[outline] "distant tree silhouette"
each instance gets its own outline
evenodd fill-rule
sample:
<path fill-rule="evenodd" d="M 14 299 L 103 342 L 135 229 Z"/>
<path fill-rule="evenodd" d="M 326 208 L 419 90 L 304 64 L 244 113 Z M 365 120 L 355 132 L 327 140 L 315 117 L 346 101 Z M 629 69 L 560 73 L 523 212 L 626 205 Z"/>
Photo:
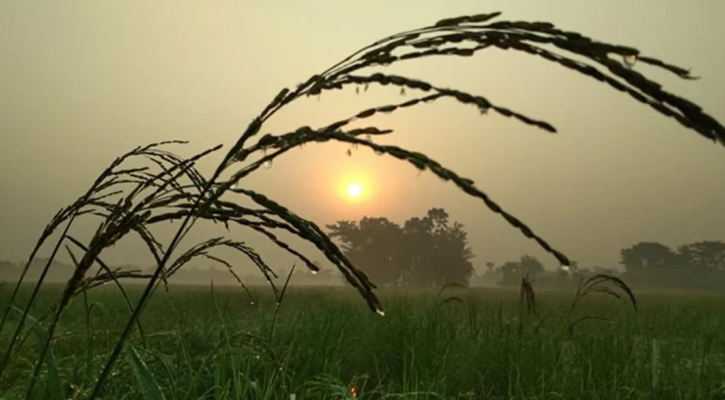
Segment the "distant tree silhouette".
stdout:
<path fill-rule="evenodd" d="M 696 287 L 701 289 L 716 288 L 722 288 L 725 284 L 725 243 L 718 241 L 702 241 L 681 246 L 677 249 L 683 265 L 687 267 L 687 271 L 682 271 L 679 277 L 680 282 L 687 282 Z"/>
<path fill-rule="evenodd" d="M 451 224 L 447 212 L 441 208 L 433 208 L 423 217 L 415 217 L 406 221 L 402 227 L 382 217 L 373 218 L 369 217 L 362 218 L 359 222 L 349 221 L 340 221 L 333 225 L 328 225 L 330 236 L 339 240 L 347 257 L 369 276 L 372 281 L 380 285 L 397 285 L 438 286 L 448 282 L 453 282 L 466 285 L 473 272 L 471 260 L 474 256 L 468 245 L 467 234 L 462 224 L 455 222 Z"/>
<path fill-rule="evenodd" d="M 641 242 L 621 251 L 621 263 L 626 269 L 624 276 L 633 282 L 641 285 L 707 289 L 725 286 L 725 243 L 718 241 L 702 241 L 680 246 L 676 251 L 665 245 L 654 242 Z"/>
<path fill-rule="evenodd" d="M 525 254 L 519 261 L 513 261 L 507 262 L 500 267 L 501 279 L 498 285 L 505 286 L 519 286 L 523 275 L 524 277 L 528 272 L 529 278 L 533 279 L 538 275 L 543 274 L 545 271 L 543 264 L 536 258 Z"/>
<path fill-rule="evenodd" d="M 364 217 L 359 222 L 349 221 L 340 221 L 336 224 L 327 226 L 330 231 L 330 237 L 339 239 L 342 244 L 342 249 L 345 254 L 353 263 L 364 271 L 372 281 L 379 285 L 389 284 L 396 281 L 400 278 L 403 265 L 407 262 L 402 252 L 403 240 L 403 231 L 401 227 L 385 218 L 376 218 Z"/>
<path fill-rule="evenodd" d="M 562 269 L 547 272 L 538 260 L 533 257 L 525 256 L 518 261 L 509 261 L 494 270 L 491 262 L 487 266 L 489 270 L 486 275 L 491 276 L 498 275 L 493 281 L 497 281 L 500 286 L 520 286 L 521 278 L 528 270 L 530 278 L 537 277 L 536 287 L 568 287 L 597 274 L 619 275 L 629 283 L 639 286 L 656 288 L 708 290 L 725 290 L 725 241 L 701 241 L 679 246 L 676 250 L 661 243 L 648 241 L 637 243 L 620 251 L 620 264 L 625 267 L 623 272 L 600 266 L 582 267 L 575 261 L 571 262 L 568 270 Z"/>
<path fill-rule="evenodd" d="M 725 243 L 718 241 L 702 241 L 682 246 L 678 250 L 683 260 L 693 269 L 698 272 L 712 272 L 725 273 Z"/>
<path fill-rule="evenodd" d="M 620 251 L 620 264 L 625 267 L 625 276 L 635 282 L 642 284 L 658 286 L 663 285 L 671 285 L 674 277 L 680 269 L 684 266 L 682 260 L 674 250 L 663 244 L 655 242 L 641 242 Z"/>

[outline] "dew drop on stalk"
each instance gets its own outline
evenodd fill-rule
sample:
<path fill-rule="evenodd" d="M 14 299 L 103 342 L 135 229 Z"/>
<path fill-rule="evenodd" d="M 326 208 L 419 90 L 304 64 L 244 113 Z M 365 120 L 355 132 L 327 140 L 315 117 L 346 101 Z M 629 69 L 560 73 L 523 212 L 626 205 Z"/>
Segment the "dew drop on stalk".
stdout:
<path fill-rule="evenodd" d="M 400 91 L 400 95 L 401 95 L 405 96 L 406 94 L 406 92 L 405 87 L 402 87 Z"/>
<path fill-rule="evenodd" d="M 356 94 L 359 94 L 359 87 L 356 87 L 355 90 Z"/>
<path fill-rule="evenodd" d="M 630 56 L 625 56 L 624 55 L 623 60 L 625 67 L 630 69 L 634 67 L 637 61 L 637 55 L 628 55 Z"/>
<path fill-rule="evenodd" d="M 377 149 L 375 149 L 374 152 L 376 155 L 381 156 L 385 153 L 381 150 Z"/>
<path fill-rule="evenodd" d="M 366 139 L 368 142 L 372 142 L 372 136 L 369 134 L 366 135 Z"/>
<path fill-rule="evenodd" d="M 367 82 L 364 86 L 364 90 L 366 93 L 369 87 L 369 85 Z"/>
<path fill-rule="evenodd" d="M 270 169 L 272 166 L 272 160 L 266 160 L 262 165 L 262 167 L 266 169 Z"/>
<path fill-rule="evenodd" d="M 381 316 L 385 316 L 385 311 L 380 308 L 377 308 L 375 312 Z"/>
<path fill-rule="evenodd" d="M 488 114 L 489 109 L 487 108 L 481 107 L 480 106 L 479 111 L 481 115 L 485 115 Z"/>
<path fill-rule="evenodd" d="M 315 275 L 319 272 L 316 270 L 311 270 L 311 272 L 314 276 Z"/>

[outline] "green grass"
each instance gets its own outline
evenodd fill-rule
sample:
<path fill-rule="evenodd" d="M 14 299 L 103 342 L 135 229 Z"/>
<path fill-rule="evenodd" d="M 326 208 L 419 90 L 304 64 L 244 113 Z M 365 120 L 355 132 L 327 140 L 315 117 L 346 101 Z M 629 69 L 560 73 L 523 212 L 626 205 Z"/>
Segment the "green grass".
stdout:
<path fill-rule="evenodd" d="M 571 335 L 567 329 L 567 316 L 574 293 L 537 292 L 537 315 L 522 315 L 518 292 L 491 289 L 447 290 L 440 297 L 434 292 L 379 292 L 387 310 L 384 317 L 369 312 L 352 288 L 316 290 L 291 287 L 280 309 L 273 337 L 269 336 L 276 306 L 268 288 L 252 288 L 259 299 L 254 306 L 240 289 L 228 287 L 171 287 L 170 292 L 158 291 L 142 315 L 143 337 L 135 331 L 109 382 L 104 399 L 288 399 L 293 392 L 297 399 L 343 399 L 355 384 L 360 399 L 406 398 L 419 399 L 702 399 L 725 398 L 725 298 L 717 295 L 672 295 L 638 294 L 639 312 L 605 296 L 588 297 L 576 307 L 575 316 L 596 315 L 610 320 L 590 319 L 578 324 Z M 50 388 L 62 386 L 65 398 L 85 398 L 130 315 L 124 300 L 116 290 L 101 288 L 75 299 L 60 321 L 52 347 L 53 362 L 60 378 L 54 377 L 47 358 L 33 396 L 39 399 L 58 398 Z M 23 398 L 39 349 L 38 331 L 28 324 L 27 334 L 0 386 L 0 399 Z M 30 314 L 47 324 L 46 309 L 62 294 L 59 288 L 46 287 Z M 8 344 L 12 323 L 0 335 L 0 349 Z M 141 291 L 130 288 L 131 301 L 136 301 Z M 442 303 L 445 298 L 454 295 L 463 301 Z M 6 289 L 0 293 L 0 306 L 7 297 Z M 19 304 L 29 295 L 24 289 Z"/>

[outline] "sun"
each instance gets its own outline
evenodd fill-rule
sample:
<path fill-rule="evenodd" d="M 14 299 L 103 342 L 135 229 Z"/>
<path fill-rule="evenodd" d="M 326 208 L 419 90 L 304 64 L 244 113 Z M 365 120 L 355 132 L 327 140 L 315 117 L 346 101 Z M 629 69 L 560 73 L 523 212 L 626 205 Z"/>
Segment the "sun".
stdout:
<path fill-rule="evenodd" d="M 362 172 L 352 171 L 346 171 L 343 175 L 338 177 L 336 188 L 336 194 L 338 198 L 349 205 L 360 205 L 364 203 L 367 203 L 376 192 L 376 187 L 375 183 L 370 176 Z"/>
<path fill-rule="evenodd" d="M 363 193 L 363 189 L 361 184 L 357 183 L 350 183 L 347 187 L 347 193 L 349 197 L 355 199 L 360 198 Z"/>

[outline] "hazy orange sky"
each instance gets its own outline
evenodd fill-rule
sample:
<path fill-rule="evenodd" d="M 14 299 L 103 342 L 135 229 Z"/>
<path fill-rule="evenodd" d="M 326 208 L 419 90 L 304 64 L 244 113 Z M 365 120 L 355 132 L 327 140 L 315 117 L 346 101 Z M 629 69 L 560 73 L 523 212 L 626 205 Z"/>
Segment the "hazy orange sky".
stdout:
<path fill-rule="evenodd" d="M 0 175 L 0 259 L 24 260 L 47 221 L 61 207 L 74 200 L 117 155 L 138 145 L 169 139 L 189 139 L 192 144 L 174 149 L 185 156 L 219 143 L 229 146 L 282 87 L 293 87 L 361 47 L 392 33 L 431 24 L 440 18 L 503 10 L 502 19 L 544 20 L 601 40 L 638 47 L 643 53 L 690 69 L 703 79 L 689 82 L 647 66 L 635 66 L 671 91 L 696 102 L 717 119 L 725 120 L 725 56 L 722 45 L 725 2 L 715 0 L 499 1 L 276 1 L 4 1 L 0 2 Z M 401 63 L 388 71 L 487 96 L 491 101 L 554 124 L 560 131 L 555 136 L 494 114 L 481 116 L 477 110 L 447 100 L 372 120 L 380 127 L 396 129 L 395 135 L 379 140 L 424 153 L 468 178 L 558 248 L 583 265 L 616 266 L 620 249 L 642 240 L 654 240 L 673 246 L 700 240 L 725 240 L 725 149 L 602 84 L 531 56 L 489 49 L 473 58 L 441 58 Z M 532 253 L 553 268 L 555 261 L 475 200 L 429 173 L 420 174 L 411 165 L 361 149 L 347 157 L 348 146 L 321 144 L 294 151 L 249 179 L 247 185 L 289 206 L 294 211 L 321 224 L 366 216 L 386 216 L 400 223 L 433 207 L 444 207 L 452 218 L 466 224 L 479 269 L 488 261 L 501 262 Z M 264 130 L 281 133 L 301 125 L 322 126 L 368 107 L 401 101 L 397 90 L 372 87 L 362 96 L 349 91 L 304 100 L 278 114 Z M 258 247 L 273 265 L 287 267 L 293 260 L 255 236 L 236 230 L 231 234 Z M 145 262 L 139 245 L 133 241 L 108 253 L 107 263 Z M 341 182 L 356 176 L 365 183 L 365 201 L 350 202 L 339 196 Z M 213 234 L 202 225 L 189 240 Z"/>

